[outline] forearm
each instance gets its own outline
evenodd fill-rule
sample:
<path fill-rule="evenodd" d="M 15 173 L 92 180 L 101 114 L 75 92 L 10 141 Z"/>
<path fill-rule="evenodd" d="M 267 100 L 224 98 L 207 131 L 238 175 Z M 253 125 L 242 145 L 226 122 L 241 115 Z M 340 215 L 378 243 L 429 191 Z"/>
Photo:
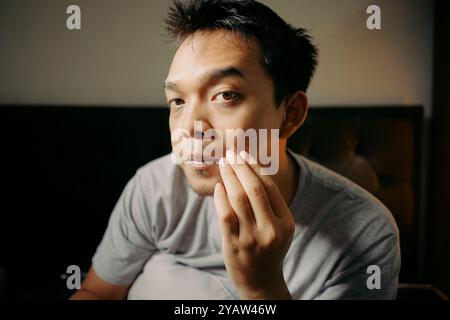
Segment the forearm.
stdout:
<path fill-rule="evenodd" d="M 272 288 L 274 289 L 268 292 L 264 292 L 256 293 L 247 297 L 246 298 L 246 299 L 251 300 L 292 300 L 292 297 L 287 287 L 283 287 L 285 288 Z"/>
<path fill-rule="evenodd" d="M 104 300 L 104 299 L 88 291 L 82 289 L 78 289 L 69 299 L 70 300 Z"/>
<path fill-rule="evenodd" d="M 258 289 L 250 289 L 246 290 L 244 289 L 240 290 L 241 299 L 246 300 L 292 300 L 292 297 L 285 281 L 281 275 L 279 279 L 272 282 L 266 282 L 266 286 Z"/>

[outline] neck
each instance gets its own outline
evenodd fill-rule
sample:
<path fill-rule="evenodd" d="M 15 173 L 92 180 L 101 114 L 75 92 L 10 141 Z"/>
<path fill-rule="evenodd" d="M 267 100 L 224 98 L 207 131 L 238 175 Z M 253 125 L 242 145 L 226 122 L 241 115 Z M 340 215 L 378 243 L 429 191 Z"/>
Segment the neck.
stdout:
<path fill-rule="evenodd" d="M 298 165 L 289 153 L 285 146 L 284 152 L 280 152 L 279 166 L 279 170 L 277 174 L 273 176 L 274 181 L 278 187 L 285 201 L 288 206 L 290 205 L 296 193 L 299 171 Z"/>

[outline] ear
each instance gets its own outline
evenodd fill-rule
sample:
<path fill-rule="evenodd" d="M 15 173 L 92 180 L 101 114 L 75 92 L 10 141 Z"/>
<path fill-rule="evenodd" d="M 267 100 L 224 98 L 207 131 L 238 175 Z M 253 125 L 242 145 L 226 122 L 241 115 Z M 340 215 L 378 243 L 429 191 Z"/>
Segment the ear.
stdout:
<path fill-rule="evenodd" d="M 306 95 L 303 91 L 296 91 L 287 101 L 285 105 L 285 118 L 282 123 L 280 130 L 280 138 L 288 138 L 303 124 L 306 118 L 308 111 L 308 99 Z"/>

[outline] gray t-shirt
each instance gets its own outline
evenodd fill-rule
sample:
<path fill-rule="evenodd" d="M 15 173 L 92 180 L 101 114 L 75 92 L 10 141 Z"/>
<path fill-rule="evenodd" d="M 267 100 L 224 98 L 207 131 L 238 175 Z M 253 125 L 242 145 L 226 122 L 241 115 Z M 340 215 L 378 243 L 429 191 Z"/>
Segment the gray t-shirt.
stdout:
<path fill-rule="evenodd" d="M 212 197 L 199 196 L 190 187 L 181 168 L 167 155 L 150 162 L 139 169 L 126 186 L 112 213 L 105 233 L 92 260 L 94 270 L 103 279 L 113 284 L 131 285 L 127 299 L 240 299 L 239 295 L 226 271 L 221 250 L 221 234 Z M 316 163 L 290 151 L 299 166 L 298 186 L 294 197 L 289 206 L 296 220 L 296 227 L 292 244 L 285 258 L 283 268 L 285 280 L 293 299 L 394 299 L 396 295 L 400 261 L 399 236 L 397 227 L 391 214 L 382 203 L 354 183 Z M 369 269 L 372 264 L 379 267 L 380 289 L 372 288 L 377 285 L 377 272 Z"/>

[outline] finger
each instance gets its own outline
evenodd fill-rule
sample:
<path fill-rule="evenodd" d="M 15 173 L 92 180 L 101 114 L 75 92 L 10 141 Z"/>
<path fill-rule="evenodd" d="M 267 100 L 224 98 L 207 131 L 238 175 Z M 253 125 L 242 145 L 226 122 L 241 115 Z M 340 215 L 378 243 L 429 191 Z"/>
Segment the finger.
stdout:
<path fill-rule="evenodd" d="M 248 197 L 257 226 L 261 226 L 265 224 L 271 223 L 274 216 L 270 202 L 262 182 L 251 168 L 245 163 L 244 159 L 232 150 L 228 150 L 226 154 L 227 159 L 244 189 Z"/>
<path fill-rule="evenodd" d="M 258 163 L 256 159 L 246 151 L 244 149 L 238 153 L 249 165 L 249 166 L 262 182 L 265 188 L 268 197 L 271 204 L 274 215 L 281 219 L 286 215 L 290 213 L 289 209 L 285 202 L 283 197 L 277 186 L 271 176 L 261 174 L 262 170 L 262 166 Z"/>
<path fill-rule="evenodd" d="M 229 202 L 233 209 L 237 217 L 238 222 L 239 226 L 239 233 L 248 232 L 252 229 L 256 222 L 253 215 L 249 202 L 248 198 L 246 193 L 230 165 L 227 162 L 225 158 L 221 158 L 219 162 L 219 168 Z"/>
<path fill-rule="evenodd" d="M 223 236 L 225 240 L 230 241 L 234 237 L 238 237 L 239 231 L 238 223 L 234 211 L 229 202 L 223 185 L 220 182 L 216 184 L 214 191 L 214 201 L 219 223 L 222 231 Z"/>

